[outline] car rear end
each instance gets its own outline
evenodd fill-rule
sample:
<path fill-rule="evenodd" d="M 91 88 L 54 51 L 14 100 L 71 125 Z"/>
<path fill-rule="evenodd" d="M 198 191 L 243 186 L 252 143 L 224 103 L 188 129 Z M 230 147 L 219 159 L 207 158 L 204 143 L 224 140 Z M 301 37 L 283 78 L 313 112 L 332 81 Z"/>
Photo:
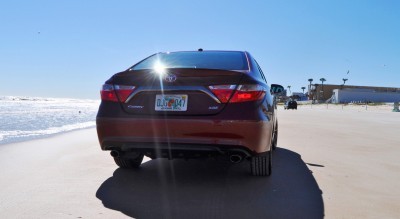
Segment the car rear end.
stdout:
<path fill-rule="evenodd" d="M 288 109 L 293 109 L 297 110 L 297 102 L 293 100 L 291 101 L 289 101 L 288 105 Z"/>
<path fill-rule="evenodd" d="M 232 162 L 236 162 L 266 153 L 271 149 L 274 125 L 274 116 L 272 103 L 268 85 L 259 77 L 255 77 L 252 71 L 253 65 L 249 59 L 249 54 L 245 52 L 207 51 L 198 51 L 194 52 L 160 53 L 154 55 L 135 65 L 126 71 L 115 74 L 103 86 L 101 92 L 102 101 L 97 117 L 97 128 L 100 145 L 103 150 L 110 150 L 115 159 L 128 159 L 143 155 L 153 158 L 192 158 L 216 156 L 222 155 L 229 156 Z"/>

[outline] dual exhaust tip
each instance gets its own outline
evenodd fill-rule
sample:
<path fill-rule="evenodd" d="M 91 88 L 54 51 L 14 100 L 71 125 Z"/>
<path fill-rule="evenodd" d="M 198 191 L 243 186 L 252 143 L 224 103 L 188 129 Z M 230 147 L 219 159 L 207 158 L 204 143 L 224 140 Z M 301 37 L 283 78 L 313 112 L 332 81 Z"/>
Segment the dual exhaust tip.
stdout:
<path fill-rule="evenodd" d="M 233 163 L 239 163 L 243 160 L 243 156 L 242 156 L 238 154 L 233 154 L 231 155 L 230 156 L 230 161 Z"/>
<path fill-rule="evenodd" d="M 243 156 L 242 156 L 238 154 L 231 154 L 229 158 L 230 162 L 235 163 L 239 163 L 243 160 Z M 112 150 L 110 153 L 111 156 L 115 158 L 120 157 L 120 152 L 116 150 Z"/>

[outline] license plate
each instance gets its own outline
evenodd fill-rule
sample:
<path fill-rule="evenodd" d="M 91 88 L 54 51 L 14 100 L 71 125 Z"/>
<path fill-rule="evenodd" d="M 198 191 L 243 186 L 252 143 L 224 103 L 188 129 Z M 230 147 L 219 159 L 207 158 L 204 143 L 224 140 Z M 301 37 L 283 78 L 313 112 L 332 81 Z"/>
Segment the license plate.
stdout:
<path fill-rule="evenodd" d="M 185 95 L 175 94 L 173 95 L 156 95 L 155 106 L 155 110 L 158 111 L 187 111 L 188 95 Z"/>

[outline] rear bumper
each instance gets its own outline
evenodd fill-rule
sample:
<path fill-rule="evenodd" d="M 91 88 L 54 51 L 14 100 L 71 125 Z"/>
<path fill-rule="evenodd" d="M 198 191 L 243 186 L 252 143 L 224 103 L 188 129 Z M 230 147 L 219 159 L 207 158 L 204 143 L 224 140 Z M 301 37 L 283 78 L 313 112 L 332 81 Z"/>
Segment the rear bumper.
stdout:
<path fill-rule="evenodd" d="M 169 119 L 159 118 L 146 119 L 142 118 L 117 118 L 98 117 L 96 121 L 99 140 L 102 150 L 115 150 L 126 151 L 141 150 L 145 152 L 154 151 L 181 153 L 186 152 L 203 152 L 232 153 L 239 152 L 248 156 L 269 151 L 273 126 L 271 121 L 224 120 Z"/>

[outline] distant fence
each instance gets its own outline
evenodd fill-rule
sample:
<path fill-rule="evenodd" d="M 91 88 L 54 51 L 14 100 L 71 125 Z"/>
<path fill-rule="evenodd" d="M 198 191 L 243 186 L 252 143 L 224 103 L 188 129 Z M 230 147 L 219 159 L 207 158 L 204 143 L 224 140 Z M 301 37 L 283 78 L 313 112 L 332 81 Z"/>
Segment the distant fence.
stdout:
<path fill-rule="evenodd" d="M 338 103 L 315 103 L 313 104 L 309 101 L 298 101 L 298 106 L 299 110 L 304 109 L 310 108 L 311 109 L 328 109 L 335 110 L 333 109 L 347 110 L 351 110 L 366 111 L 364 110 L 383 111 L 387 112 L 392 111 L 397 112 L 399 111 L 395 111 L 396 105 L 397 104 L 391 103 L 368 103 L 357 101 L 353 103 L 340 104 Z"/>

